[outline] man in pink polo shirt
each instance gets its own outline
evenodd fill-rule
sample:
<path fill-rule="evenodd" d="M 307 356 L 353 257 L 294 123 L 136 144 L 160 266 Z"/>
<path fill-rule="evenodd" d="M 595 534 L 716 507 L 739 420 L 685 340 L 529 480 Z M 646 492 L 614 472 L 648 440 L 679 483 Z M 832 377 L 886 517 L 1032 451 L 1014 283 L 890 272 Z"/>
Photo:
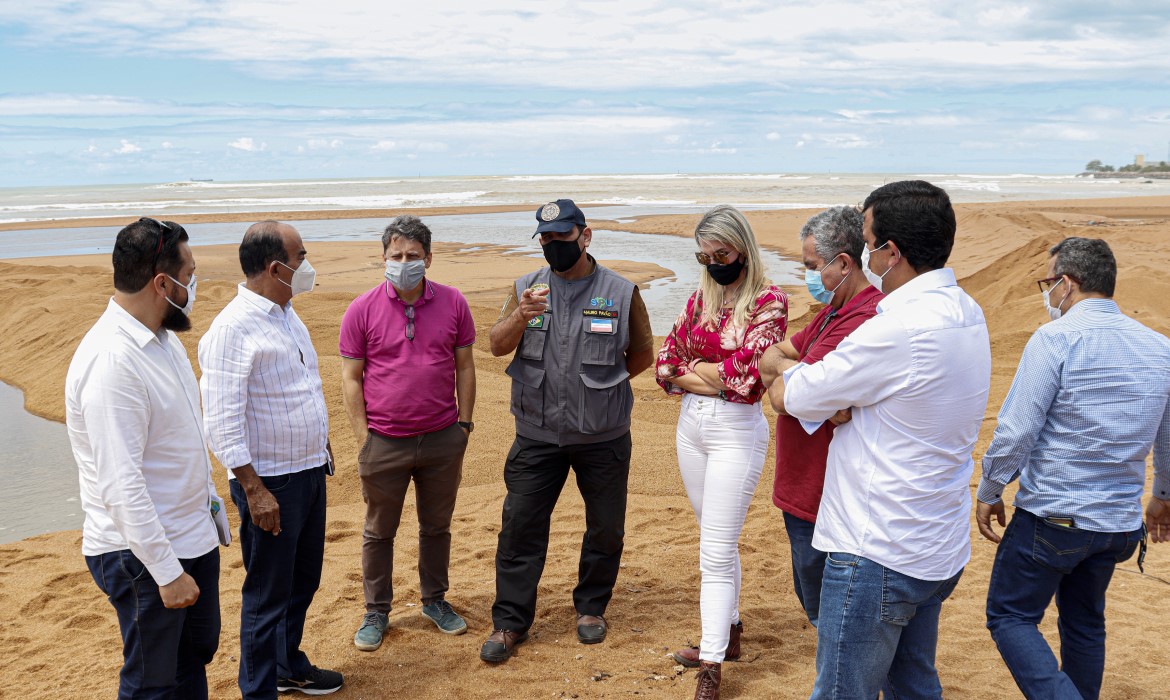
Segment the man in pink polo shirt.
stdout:
<path fill-rule="evenodd" d="M 468 626 L 446 601 L 450 552 L 450 525 L 461 478 L 463 457 L 471 430 L 475 394 L 475 374 L 472 351 L 476 331 L 467 302 L 459 290 L 427 280 L 424 272 L 431 264 L 431 231 L 415 216 L 404 215 L 391 220 L 382 237 L 387 280 L 354 300 L 343 317 L 340 333 L 345 408 L 361 447 L 358 458 L 363 497 L 367 505 L 362 552 L 362 565 L 366 612 L 354 640 L 356 648 L 370 652 L 380 647 L 391 607 L 394 542 L 408 485 L 414 479 L 419 527 L 419 567 L 422 613 L 446 634 L 463 634 Z"/>

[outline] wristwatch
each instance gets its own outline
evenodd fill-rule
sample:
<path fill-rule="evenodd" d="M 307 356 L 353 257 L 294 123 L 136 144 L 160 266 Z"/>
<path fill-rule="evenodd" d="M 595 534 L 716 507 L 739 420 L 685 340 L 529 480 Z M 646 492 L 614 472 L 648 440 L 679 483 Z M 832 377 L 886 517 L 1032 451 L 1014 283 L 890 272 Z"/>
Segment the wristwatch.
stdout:
<path fill-rule="evenodd" d="M 457 424 L 464 429 L 470 434 L 474 429 L 474 422 L 468 421 L 466 422 L 462 421 L 458 421 Z"/>

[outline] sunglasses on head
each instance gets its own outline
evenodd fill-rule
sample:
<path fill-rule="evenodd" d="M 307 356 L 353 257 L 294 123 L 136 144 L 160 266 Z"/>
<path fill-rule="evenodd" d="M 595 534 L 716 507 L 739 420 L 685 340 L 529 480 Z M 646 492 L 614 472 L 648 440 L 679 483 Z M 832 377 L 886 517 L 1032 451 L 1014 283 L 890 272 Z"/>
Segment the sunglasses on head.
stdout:
<path fill-rule="evenodd" d="M 172 231 L 172 227 L 167 223 L 148 217 L 141 217 L 138 222 L 147 222 L 152 224 L 158 229 L 158 240 L 152 260 L 152 271 L 157 269 L 157 263 L 163 249 L 168 232 Z"/>

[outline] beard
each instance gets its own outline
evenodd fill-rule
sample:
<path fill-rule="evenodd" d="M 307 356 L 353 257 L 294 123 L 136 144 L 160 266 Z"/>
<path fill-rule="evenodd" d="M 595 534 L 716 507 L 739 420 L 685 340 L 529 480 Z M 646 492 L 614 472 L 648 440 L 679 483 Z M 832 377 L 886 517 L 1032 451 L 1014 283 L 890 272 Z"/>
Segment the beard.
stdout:
<path fill-rule="evenodd" d="M 164 329 L 176 332 L 185 332 L 190 330 L 192 326 L 191 322 L 188 316 L 184 314 L 180 308 L 176 308 L 168 305 L 167 312 L 162 321 L 161 326 Z"/>

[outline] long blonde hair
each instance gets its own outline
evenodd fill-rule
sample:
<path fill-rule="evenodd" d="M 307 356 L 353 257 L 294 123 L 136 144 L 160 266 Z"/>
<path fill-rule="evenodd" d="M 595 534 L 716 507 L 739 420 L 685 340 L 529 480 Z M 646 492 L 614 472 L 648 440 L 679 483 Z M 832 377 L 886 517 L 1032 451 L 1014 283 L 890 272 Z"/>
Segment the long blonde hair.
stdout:
<path fill-rule="evenodd" d="M 757 242 L 751 227 L 745 216 L 735 207 L 728 205 L 719 205 L 705 213 L 696 227 L 694 237 L 699 245 L 704 241 L 721 243 L 733 249 L 743 258 L 746 265 L 746 274 L 736 293 L 733 317 L 733 324 L 739 328 L 746 328 L 754 311 L 756 299 L 768 284 Z M 704 267 L 700 275 L 699 293 L 703 302 L 702 325 L 717 329 L 723 300 L 724 288 L 715 281 Z"/>

